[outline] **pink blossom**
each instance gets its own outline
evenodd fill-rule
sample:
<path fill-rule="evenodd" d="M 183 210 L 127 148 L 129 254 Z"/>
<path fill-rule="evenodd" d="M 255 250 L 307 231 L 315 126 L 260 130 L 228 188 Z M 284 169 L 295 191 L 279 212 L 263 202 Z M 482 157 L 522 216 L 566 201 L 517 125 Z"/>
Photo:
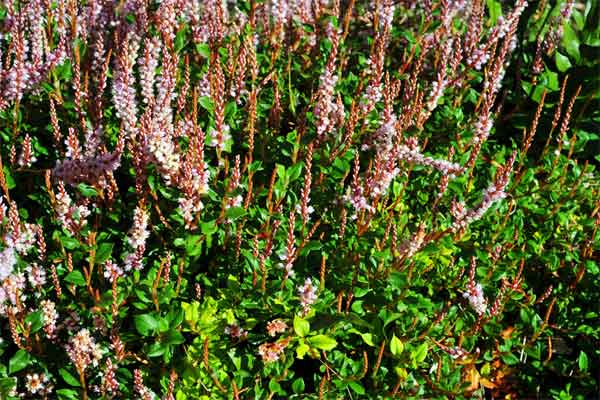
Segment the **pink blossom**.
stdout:
<path fill-rule="evenodd" d="M 3 281 L 11 275 L 13 271 L 13 269 L 17 262 L 17 259 L 15 251 L 13 247 L 7 247 L 0 252 L 0 281 Z"/>
<path fill-rule="evenodd" d="M 312 278 L 306 278 L 304 285 L 298 288 L 298 293 L 300 297 L 300 301 L 303 310 L 303 314 L 307 314 L 310 310 L 311 305 L 316 301 L 317 297 L 317 287 L 313 283 Z"/>
<path fill-rule="evenodd" d="M 42 287 L 46 282 L 46 273 L 44 269 L 39 266 L 34 262 L 25 269 L 28 274 L 28 280 L 31 286 L 35 288 Z"/>
<path fill-rule="evenodd" d="M 286 338 L 278 342 L 272 343 L 264 343 L 260 345 L 258 351 L 259 355 L 261 355 L 263 362 L 268 363 L 278 361 L 288 344 L 290 339 Z"/>
<path fill-rule="evenodd" d="M 99 361 L 102 357 L 102 353 L 99 345 L 97 345 L 87 329 L 81 329 L 75 336 L 71 337 L 66 347 L 67 354 L 76 367 L 79 372 L 83 373 L 90 365 L 97 366 Z"/>
<path fill-rule="evenodd" d="M 273 337 L 277 335 L 278 333 L 282 333 L 286 331 L 288 329 L 288 325 L 283 321 L 279 319 L 277 319 L 267 323 L 267 331 L 269 335 Z"/>
<path fill-rule="evenodd" d="M 478 283 L 474 285 L 469 287 L 468 288 L 467 292 L 463 293 L 463 297 L 467 299 L 472 307 L 478 315 L 483 315 L 487 308 L 487 300 L 485 299 L 481 285 Z"/>
<path fill-rule="evenodd" d="M 235 339 L 242 340 L 246 339 L 248 332 L 242 328 L 236 323 L 234 323 L 225 327 L 224 332 L 228 335 Z"/>
<path fill-rule="evenodd" d="M 44 330 L 48 338 L 52 339 L 55 337 L 56 327 L 56 323 L 59 316 L 57 312 L 55 303 L 50 300 L 42 300 L 41 305 L 43 322 L 44 324 Z"/>
<path fill-rule="evenodd" d="M 134 212 L 134 222 L 129 232 L 127 240 L 128 244 L 134 251 L 128 254 L 127 255 L 125 261 L 125 271 L 129 271 L 132 269 L 139 270 L 144 266 L 140 263 L 145 249 L 145 243 L 150 233 L 148 230 L 148 223 L 149 215 L 141 206 L 137 206 Z"/>

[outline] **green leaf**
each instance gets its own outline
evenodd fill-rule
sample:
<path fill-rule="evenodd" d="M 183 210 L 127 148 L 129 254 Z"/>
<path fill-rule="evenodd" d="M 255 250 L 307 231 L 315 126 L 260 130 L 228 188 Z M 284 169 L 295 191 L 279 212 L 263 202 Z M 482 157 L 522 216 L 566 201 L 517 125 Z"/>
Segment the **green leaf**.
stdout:
<path fill-rule="evenodd" d="M 225 214 L 228 220 L 233 221 L 243 216 L 247 213 L 244 207 L 232 207 L 227 210 Z"/>
<path fill-rule="evenodd" d="M 303 359 L 305 354 L 310 350 L 310 348 L 305 342 L 301 342 L 296 348 L 296 354 L 298 359 Z"/>
<path fill-rule="evenodd" d="M 317 251 L 321 249 L 323 244 L 319 241 L 313 240 L 315 241 L 310 241 L 303 247 L 301 252 L 303 256 L 304 256 L 311 252 L 312 251 Z"/>
<path fill-rule="evenodd" d="M 561 54 L 560 52 L 556 51 L 555 56 L 555 60 L 557 68 L 560 72 L 564 72 L 568 70 L 572 66 L 570 62 L 569 58 Z"/>
<path fill-rule="evenodd" d="M 303 379 L 304 378 L 296 378 L 292 384 L 292 390 L 295 392 L 293 393 L 299 394 L 304 392 L 305 386 Z"/>
<path fill-rule="evenodd" d="M 210 48 L 208 44 L 203 43 L 201 44 L 196 44 L 196 51 L 202 56 L 208 59 L 209 57 L 210 59 Z"/>
<path fill-rule="evenodd" d="M 212 220 L 207 222 L 203 222 L 200 224 L 201 230 L 201 232 L 206 235 L 211 235 L 217 232 L 219 228 L 218 227 L 216 223 L 216 220 Z"/>
<path fill-rule="evenodd" d="M 74 238 L 65 236 L 64 236 L 60 238 L 60 240 L 62 244 L 66 249 L 71 250 L 76 249 L 80 244 L 78 240 Z"/>
<path fill-rule="evenodd" d="M 394 335 L 393 336 L 390 343 L 390 349 L 393 355 L 397 355 L 401 354 L 404 350 L 404 346 L 403 342 Z"/>
<path fill-rule="evenodd" d="M 366 392 L 363 386 L 357 382 L 355 381 L 349 381 L 348 384 L 352 389 L 354 391 L 358 394 L 362 395 L 366 394 Z"/>
<path fill-rule="evenodd" d="M 361 333 L 361 336 L 363 340 L 367 345 L 371 346 L 375 346 L 374 342 L 373 341 L 373 335 L 370 333 Z"/>
<path fill-rule="evenodd" d="M 84 197 L 95 197 L 98 195 L 94 187 L 91 186 L 84 183 L 79 183 L 78 188 L 81 193 Z"/>
<path fill-rule="evenodd" d="M 259 171 L 264 170 L 264 169 L 262 165 L 262 161 L 258 160 L 260 161 L 255 161 L 251 163 L 248 167 L 248 172 L 253 173 Z"/>
<path fill-rule="evenodd" d="M 566 51 L 571 58 L 577 63 L 579 63 L 581 57 L 579 48 L 580 44 L 577 34 L 570 24 L 564 24 L 563 29 L 563 33 L 562 42 Z"/>
<path fill-rule="evenodd" d="M 56 391 L 59 400 L 77 400 L 81 398 L 80 394 L 76 391 L 72 389 L 60 389 Z"/>
<path fill-rule="evenodd" d="M 526 324 L 529 324 L 531 319 L 530 318 L 528 312 L 524 309 L 522 308 L 519 313 L 520 313 L 520 317 L 522 321 Z"/>
<path fill-rule="evenodd" d="M 171 344 L 173 345 L 180 344 L 185 342 L 185 338 L 183 336 L 180 331 L 174 330 L 170 330 L 164 335 L 163 340 L 163 342 L 167 344 Z"/>
<path fill-rule="evenodd" d="M 408 376 L 408 373 L 406 369 L 401 367 L 395 367 L 395 371 L 398 377 L 402 380 L 406 380 Z"/>
<path fill-rule="evenodd" d="M 188 256 L 195 257 L 201 254 L 202 248 L 202 235 L 188 235 L 185 239 L 185 244 L 186 252 Z"/>
<path fill-rule="evenodd" d="M 411 358 L 412 358 L 417 362 L 415 363 L 420 363 L 424 361 L 426 357 L 428 352 L 428 348 L 427 343 L 423 343 L 411 354 Z"/>
<path fill-rule="evenodd" d="M 194 302 L 190 304 L 191 303 L 182 302 L 181 305 L 182 309 L 184 313 L 184 319 L 188 324 L 192 324 L 199 319 L 199 304 L 196 300 Z"/>
<path fill-rule="evenodd" d="M 276 166 L 276 170 L 277 176 L 279 180 L 284 181 L 286 180 L 286 169 L 284 165 L 278 164 Z"/>
<path fill-rule="evenodd" d="M 175 45 L 175 52 L 179 53 L 185 46 L 186 44 L 186 29 L 182 29 L 177 32 L 174 43 Z"/>
<path fill-rule="evenodd" d="M 205 96 L 199 98 L 199 104 L 206 110 L 210 112 L 211 112 L 214 110 L 214 106 L 210 98 L 211 97 Z"/>
<path fill-rule="evenodd" d="M 354 333 L 360 335 L 364 342 L 370 346 L 375 346 L 374 342 L 373 341 L 373 335 L 370 333 L 362 333 L 356 329 L 355 328 L 351 328 L 353 329 L 348 330 L 348 333 Z"/>
<path fill-rule="evenodd" d="M 3 169 L 4 174 L 7 186 L 8 189 L 12 189 L 16 187 L 16 184 L 11 174 L 10 175 L 10 171 L 7 166 L 4 166 Z"/>
<path fill-rule="evenodd" d="M 85 286 L 86 284 L 85 278 L 84 278 L 83 274 L 79 271 L 71 271 L 70 273 L 65 276 L 64 280 L 77 286 Z"/>
<path fill-rule="evenodd" d="M 173 327 L 177 327 L 182 323 L 184 316 L 184 311 L 183 309 L 178 307 L 179 308 L 170 310 L 166 317 L 167 321 L 168 321 L 170 326 Z"/>
<path fill-rule="evenodd" d="M 150 357 L 158 357 L 163 355 L 167 349 L 168 347 L 167 345 L 163 343 L 158 342 L 151 345 L 150 345 L 146 354 Z"/>
<path fill-rule="evenodd" d="M 16 387 L 17 383 L 17 378 L 13 377 L 9 377 L 11 378 L 0 378 L 0 399 L 8 398 L 10 392 Z"/>
<path fill-rule="evenodd" d="M 300 175 L 302 171 L 303 165 L 303 163 L 296 163 L 296 164 L 289 168 L 287 172 L 286 173 L 290 183 L 291 182 L 292 182 L 299 178 Z"/>
<path fill-rule="evenodd" d="M 96 251 L 95 257 L 95 261 L 97 264 L 101 264 L 108 260 L 111 256 L 114 245 L 114 243 L 100 243 Z"/>
<path fill-rule="evenodd" d="M 495 25 L 498 19 L 498 18 L 502 16 L 502 6 L 500 2 L 495 0 L 486 0 L 486 4 L 488 8 L 489 12 L 489 20 L 491 23 Z"/>
<path fill-rule="evenodd" d="M 320 349 L 327 351 L 331 350 L 337 346 L 337 342 L 336 340 L 325 335 L 317 335 L 309 338 L 308 340 L 311 346 Z"/>
<path fill-rule="evenodd" d="M 29 365 L 31 357 L 27 351 L 20 349 L 15 354 L 9 361 L 9 373 L 12 374 L 21 370 L 25 368 Z"/>
<path fill-rule="evenodd" d="M 310 331 L 310 323 L 304 319 L 299 317 L 300 316 L 295 316 L 293 323 L 294 329 L 294 330 L 298 336 L 303 337 L 307 335 Z"/>
<path fill-rule="evenodd" d="M 159 326 L 159 322 L 153 315 L 149 314 L 143 314 L 134 316 L 134 321 L 136 328 L 141 335 L 145 336 L 149 336 L 151 332 L 158 330 Z"/>
<path fill-rule="evenodd" d="M 280 384 L 274 379 L 272 378 L 269 382 L 269 386 L 268 384 L 269 389 L 271 392 L 280 393 L 284 393 L 282 388 Z"/>
<path fill-rule="evenodd" d="M 145 291 L 141 289 L 135 288 L 134 291 L 139 300 L 140 300 L 144 303 L 150 304 L 152 301 L 148 296 L 148 295 Z"/>
<path fill-rule="evenodd" d="M 586 353 L 582 351 L 581 351 L 578 358 L 578 363 L 579 369 L 583 372 L 587 371 L 588 367 L 588 358 Z"/>
<path fill-rule="evenodd" d="M 508 365 L 515 365 L 519 363 L 519 359 L 512 353 L 506 353 L 508 354 L 503 354 L 501 355 L 501 359 Z"/>
<path fill-rule="evenodd" d="M 160 334 L 167 332 L 169 329 L 169 321 L 165 318 L 159 317 L 158 315 L 157 319 L 158 323 L 158 332 L 162 333 Z"/>
<path fill-rule="evenodd" d="M 600 271 L 600 269 L 599 264 L 592 260 L 586 260 L 585 263 L 586 268 L 590 274 L 597 275 Z M 600 156 L 598 156 L 598 157 L 600 161 Z"/>
<path fill-rule="evenodd" d="M 60 370 L 59 368 L 59 373 L 66 383 L 72 386 L 79 387 L 80 387 L 80 383 L 79 380 L 65 369 L 61 368 Z"/>
<path fill-rule="evenodd" d="M 32 333 L 36 332 L 43 327 L 43 323 L 42 312 L 40 311 L 36 311 L 31 313 L 25 318 L 25 323 L 30 325 L 30 333 Z"/>

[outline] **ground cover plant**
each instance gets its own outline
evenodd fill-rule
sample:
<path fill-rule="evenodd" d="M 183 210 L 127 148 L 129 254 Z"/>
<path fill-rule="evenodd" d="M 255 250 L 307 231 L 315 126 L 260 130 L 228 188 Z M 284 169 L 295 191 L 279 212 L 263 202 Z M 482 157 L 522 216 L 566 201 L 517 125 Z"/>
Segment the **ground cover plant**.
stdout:
<path fill-rule="evenodd" d="M 0 10 L 0 399 L 389 399 L 591 399 L 600 397 L 600 185 L 599 97 L 600 7 L 597 1 L 399 0 L 354 1 L 88 0 L 3 1 Z"/>

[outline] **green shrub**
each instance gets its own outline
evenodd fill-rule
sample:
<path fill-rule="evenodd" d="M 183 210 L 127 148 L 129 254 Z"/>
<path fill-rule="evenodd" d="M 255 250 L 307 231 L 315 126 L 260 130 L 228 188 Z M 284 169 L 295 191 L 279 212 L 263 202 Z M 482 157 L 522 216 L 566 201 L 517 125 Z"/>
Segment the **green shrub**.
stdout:
<path fill-rule="evenodd" d="M 600 294 L 599 74 L 600 8 L 597 2 L 453 1 L 196 1 L 49 1 L 5 2 L 1 8 L 0 183 L 1 192 L 0 259 L 0 398 L 278 399 L 383 398 L 429 399 L 496 398 L 585 399 L 600 396 Z"/>

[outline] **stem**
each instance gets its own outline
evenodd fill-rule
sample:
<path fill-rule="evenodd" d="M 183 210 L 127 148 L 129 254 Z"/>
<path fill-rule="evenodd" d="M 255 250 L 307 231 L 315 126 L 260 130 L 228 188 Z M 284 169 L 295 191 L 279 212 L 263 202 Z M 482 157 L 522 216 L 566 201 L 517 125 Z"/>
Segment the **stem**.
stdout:
<path fill-rule="evenodd" d="M 87 390 L 86 385 L 84 371 L 78 369 L 80 381 L 80 383 L 82 387 L 82 400 L 88 400 Z"/>

